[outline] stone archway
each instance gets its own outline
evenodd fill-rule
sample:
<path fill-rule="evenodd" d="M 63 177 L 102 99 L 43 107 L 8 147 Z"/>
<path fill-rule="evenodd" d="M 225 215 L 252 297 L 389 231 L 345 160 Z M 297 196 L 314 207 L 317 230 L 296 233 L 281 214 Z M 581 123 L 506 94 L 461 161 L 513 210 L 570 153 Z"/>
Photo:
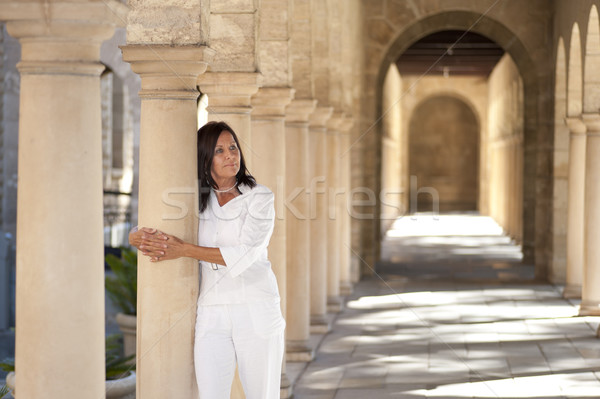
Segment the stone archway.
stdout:
<path fill-rule="evenodd" d="M 435 188 L 439 195 L 439 211 L 469 211 L 477 209 L 478 197 L 478 183 L 479 173 L 478 168 L 480 127 L 476 113 L 470 105 L 455 96 L 447 95 L 435 95 L 425 99 L 416 106 L 409 118 L 409 175 L 417 178 L 418 186 L 430 186 Z M 419 196 L 412 192 L 409 198 L 418 200 L 415 208 L 419 211 L 432 209 L 431 196 Z"/>
<path fill-rule="evenodd" d="M 539 71 L 543 66 L 548 55 L 540 51 L 535 52 L 531 50 L 542 47 L 542 37 L 529 37 L 519 27 L 519 23 L 525 24 L 527 16 L 519 16 L 515 10 L 499 15 L 482 15 L 481 13 L 454 9 L 423 17 L 405 28 L 378 38 L 382 45 L 369 47 L 366 52 L 367 86 L 374 89 L 366 93 L 364 107 L 368 116 L 367 121 L 363 126 L 363 131 L 374 131 L 366 141 L 364 154 L 378 159 L 377 149 L 381 134 L 379 120 L 382 114 L 381 97 L 384 77 L 388 67 L 414 42 L 427 35 L 442 30 L 470 30 L 487 37 L 499 44 L 511 56 L 518 68 L 524 83 L 525 152 L 524 157 L 523 244 L 524 262 L 536 264 L 536 277 L 545 278 L 547 273 L 546 260 L 551 250 L 551 235 L 548 223 L 551 219 L 552 199 L 552 185 L 548 182 L 551 172 L 552 151 L 542 145 L 552 137 L 551 122 L 541 123 L 552 114 L 552 93 L 540 92 L 546 89 L 548 78 L 540 75 Z M 375 170 L 365 171 L 363 182 L 378 192 L 379 184 L 377 178 L 379 165 L 375 164 Z M 366 226 L 366 236 L 374 232 L 374 258 L 378 252 L 379 232 L 378 220 L 371 226 Z M 524 36 L 528 41 L 521 40 Z"/>

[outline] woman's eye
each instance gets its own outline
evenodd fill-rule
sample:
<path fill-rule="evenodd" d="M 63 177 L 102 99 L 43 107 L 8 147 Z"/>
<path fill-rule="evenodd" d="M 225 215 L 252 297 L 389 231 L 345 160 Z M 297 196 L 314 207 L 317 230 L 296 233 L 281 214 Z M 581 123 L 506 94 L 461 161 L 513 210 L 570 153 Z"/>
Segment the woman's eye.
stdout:
<path fill-rule="evenodd" d="M 230 150 L 237 150 L 237 147 L 236 146 L 232 146 L 231 145 Z"/>
<path fill-rule="evenodd" d="M 216 153 L 220 153 L 224 151 L 222 149 L 218 149 L 214 152 Z"/>

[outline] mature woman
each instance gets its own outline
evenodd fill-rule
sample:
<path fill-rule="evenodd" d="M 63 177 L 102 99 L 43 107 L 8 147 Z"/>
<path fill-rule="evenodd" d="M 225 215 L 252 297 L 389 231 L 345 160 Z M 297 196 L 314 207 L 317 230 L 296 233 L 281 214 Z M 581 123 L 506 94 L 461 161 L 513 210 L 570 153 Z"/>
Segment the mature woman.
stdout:
<path fill-rule="evenodd" d="M 279 399 L 281 366 L 284 347 L 284 322 L 280 309 L 280 300 L 276 280 L 267 257 L 267 247 L 274 227 L 274 195 L 269 189 L 258 184 L 247 170 L 237 136 L 225 122 L 209 122 L 198 131 L 198 174 L 200 190 L 200 219 L 197 245 L 185 242 L 174 236 L 149 228 L 143 228 L 130 235 L 130 242 L 154 262 L 183 257 L 198 259 L 201 269 L 201 280 L 197 311 L 194 353 L 196 376 L 201 399 L 229 399 L 231 386 L 237 361 L 240 377 L 247 399 Z"/>

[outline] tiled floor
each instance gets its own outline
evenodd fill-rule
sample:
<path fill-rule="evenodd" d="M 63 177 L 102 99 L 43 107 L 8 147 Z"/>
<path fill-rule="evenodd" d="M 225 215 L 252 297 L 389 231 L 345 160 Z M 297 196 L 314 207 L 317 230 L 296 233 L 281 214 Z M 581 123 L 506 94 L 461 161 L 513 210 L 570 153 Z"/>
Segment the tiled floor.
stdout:
<path fill-rule="evenodd" d="M 433 221 L 430 216 L 399 220 L 384 242 L 382 252 L 384 261 L 376 267 L 379 274 L 358 284 L 345 309 L 335 320 L 332 331 L 321 342 L 314 361 L 305 367 L 294 389 L 295 399 L 465 398 L 600 398 L 600 340 L 595 336 L 600 318 L 576 317 L 578 303 L 561 299 L 561 287 L 535 282 L 532 268 L 521 264 L 519 248 L 503 236 L 492 220 L 471 215 L 464 219 L 452 214 Z"/>

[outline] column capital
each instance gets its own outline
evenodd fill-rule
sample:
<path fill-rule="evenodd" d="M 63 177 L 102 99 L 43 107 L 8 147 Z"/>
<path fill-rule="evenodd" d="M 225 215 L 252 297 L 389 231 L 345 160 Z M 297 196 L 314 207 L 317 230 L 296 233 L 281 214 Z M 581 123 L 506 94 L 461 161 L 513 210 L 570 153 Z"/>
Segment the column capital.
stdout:
<path fill-rule="evenodd" d="M 334 111 L 331 117 L 328 121 L 327 124 L 327 128 L 332 131 L 339 131 L 341 126 L 344 119 L 345 114 L 341 111 Z"/>
<path fill-rule="evenodd" d="M 285 117 L 285 110 L 287 106 L 293 99 L 295 91 L 292 87 L 261 87 L 251 98 L 252 113 L 251 117 L 254 119 L 264 119 L 268 120 L 275 119 L 280 119 Z"/>
<path fill-rule="evenodd" d="M 585 124 L 586 130 L 586 134 L 589 136 L 593 135 L 596 136 L 600 135 L 600 113 L 585 113 L 581 115 L 581 121 Z"/>
<path fill-rule="evenodd" d="M 251 112 L 251 96 L 258 92 L 260 75 L 259 73 L 238 72 L 208 72 L 198 77 L 197 83 L 202 93 L 208 94 L 209 102 L 208 108 L 210 113 L 215 114 L 224 114 L 239 113 L 246 114 Z"/>
<path fill-rule="evenodd" d="M 104 68 L 99 62 L 101 43 L 112 36 L 115 28 L 126 24 L 128 10 L 127 6 L 116 0 L 96 1 L 59 1 L 45 3 L 36 1 L 12 1 L 0 2 L 0 16 L 6 23 L 8 33 L 19 40 L 21 45 L 21 60 L 17 66 L 21 74 L 57 74 L 98 76 Z"/>
<path fill-rule="evenodd" d="M 317 105 L 318 100 L 314 99 L 294 99 L 286 108 L 286 123 L 307 123 L 311 114 L 313 113 Z"/>
<path fill-rule="evenodd" d="M 585 135 L 587 129 L 586 126 L 581 117 L 567 117 L 566 119 L 565 117 L 565 122 L 569 130 L 572 135 Z"/>
<path fill-rule="evenodd" d="M 319 128 L 326 128 L 327 122 L 332 115 L 334 110 L 334 107 L 321 106 L 317 106 L 314 111 L 309 117 L 309 121 L 310 127 Z"/>
<path fill-rule="evenodd" d="M 205 46 L 189 45 L 178 46 L 162 45 L 142 45 L 136 44 L 121 46 L 123 60 L 130 63 L 132 70 L 141 77 L 141 89 L 139 94 L 141 98 L 156 98 L 189 99 L 198 97 L 196 82 L 199 75 L 205 72 L 214 55 L 215 51 Z"/>

